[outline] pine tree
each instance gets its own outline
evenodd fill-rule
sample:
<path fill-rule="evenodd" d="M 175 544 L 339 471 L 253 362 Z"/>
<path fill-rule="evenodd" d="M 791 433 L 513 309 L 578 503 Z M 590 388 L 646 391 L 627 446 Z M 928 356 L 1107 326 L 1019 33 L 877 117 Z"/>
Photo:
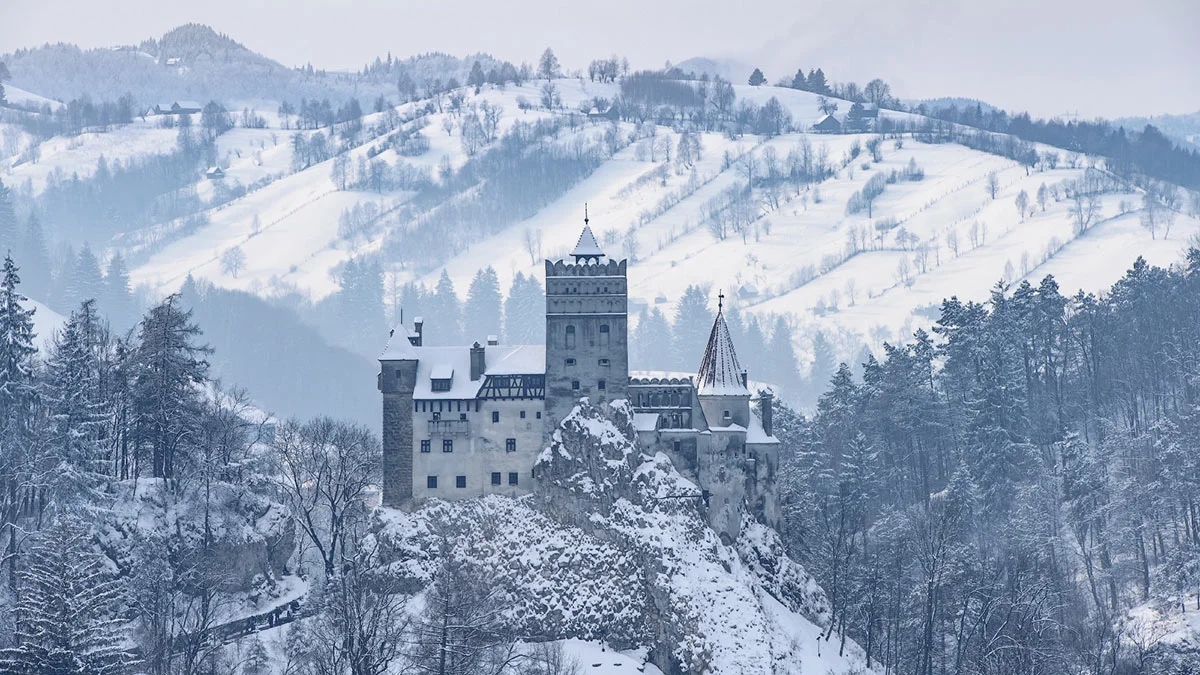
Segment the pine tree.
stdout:
<path fill-rule="evenodd" d="M 84 244 L 78 254 L 68 287 L 68 300 L 71 306 L 77 306 L 89 299 L 97 299 L 102 295 L 104 286 L 102 273 L 97 259 L 88 245 Z"/>
<path fill-rule="evenodd" d="M 18 248 L 18 224 L 11 190 L 0 181 L 0 251 L 10 254 Z"/>
<path fill-rule="evenodd" d="M 837 366 L 832 347 L 822 331 L 817 331 L 813 339 L 813 360 L 809 374 L 809 389 L 814 392 L 820 392 L 827 386 Z"/>
<path fill-rule="evenodd" d="M 93 549 L 91 538 L 69 515 L 43 534 L 29 552 L 27 565 L 21 573 L 16 611 L 18 618 L 14 647 L 0 651 L 0 673 L 16 675 L 40 674 L 55 675 L 118 675 L 129 671 L 136 660 L 125 648 L 125 623 L 121 618 L 123 601 L 120 584 L 109 571 L 105 559 Z"/>
<path fill-rule="evenodd" d="M 634 368 L 647 369 L 661 369 L 663 365 L 672 363 L 672 333 L 670 325 L 661 310 L 656 307 L 648 312 L 643 310 L 635 330 L 634 352 L 631 356 L 631 364 Z"/>
<path fill-rule="evenodd" d="M 74 498 L 87 495 L 97 488 L 107 469 L 105 438 L 108 430 L 109 408 L 104 383 L 106 364 L 106 331 L 96 315 L 94 300 L 87 300 L 73 313 L 56 338 L 47 361 L 43 398 L 51 423 L 52 443 L 58 462 L 55 480 L 60 497 Z"/>
<path fill-rule="evenodd" d="M 781 387 L 792 390 L 799 385 L 799 375 L 797 367 L 797 360 L 791 337 L 791 331 L 784 316 L 777 316 L 767 348 L 768 360 L 768 370 L 770 381 L 778 383 Z"/>
<path fill-rule="evenodd" d="M 431 316 L 425 316 L 425 325 L 424 330 L 430 345 L 454 345 L 462 343 L 461 319 L 462 315 L 461 306 L 448 273 L 443 269 L 430 305 Z"/>
<path fill-rule="evenodd" d="M 195 343 L 201 331 L 191 320 L 192 312 L 178 308 L 180 295 L 170 295 L 143 318 L 139 332 L 139 344 L 135 358 L 135 371 L 132 394 L 140 449 L 150 453 L 152 475 L 157 478 L 174 479 L 180 452 L 198 422 L 202 403 L 197 386 L 207 381 L 208 362 L 203 358 L 213 350 Z"/>
<path fill-rule="evenodd" d="M 468 343 L 477 342 L 485 346 L 489 335 L 499 336 L 501 324 L 502 302 L 498 276 L 493 268 L 490 266 L 485 269 L 479 270 L 470 284 L 464 309 L 465 336 Z"/>
<path fill-rule="evenodd" d="M 31 215 L 25 231 L 24 241 L 21 248 L 22 254 L 21 259 L 26 270 L 24 282 L 28 293 L 31 297 L 43 298 L 48 300 L 51 292 L 50 260 L 47 250 L 44 234 L 39 220 L 35 215 Z"/>
<path fill-rule="evenodd" d="M 819 68 L 814 71 L 810 71 L 807 81 L 808 87 L 808 91 L 818 94 L 827 95 L 831 93 L 828 86 L 825 75 L 822 69 Z"/>
<path fill-rule="evenodd" d="M 120 252 L 115 252 L 109 262 L 104 279 L 104 305 L 110 319 L 116 326 L 124 328 L 131 319 L 131 315 L 133 311 L 129 277 L 126 266 Z"/>
<path fill-rule="evenodd" d="M 807 79 L 802 68 L 799 68 L 793 78 L 791 84 L 791 88 L 799 90 L 806 90 L 808 87 Z"/>
<path fill-rule="evenodd" d="M 756 87 L 760 86 L 766 82 L 765 76 L 759 68 L 755 68 L 748 79 L 748 84 Z"/>
<path fill-rule="evenodd" d="M 701 287 L 693 285 L 686 288 L 676 307 L 676 316 L 673 332 L 674 337 L 671 362 L 674 369 L 692 371 L 699 368 L 713 326 L 714 316 L 709 308 L 705 291 Z"/>
<path fill-rule="evenodd" d="M 17 530 L 18 519 L 24 507 L 26 483 L 30 474 L 32 426 L 39 416 L 35 415 L 36 397 L 33 359 L 36 352 L 32 319 L 35 310 L 22 306 L 28 300 L 17 290 L 20 283 L 18 269 L 8 255 L 3 265 L 3 279 L 0 283 L 0 537 L 4 537 L 5 555 L 8 561 L 10 587 L 16 584 L 16 567 L 19 550 Z"/>
<path fill-rule="evenodd" d="M 505 315 L 504 320 L 505 340 L 511 344 L 544 344 L 545 320 L 545 297 L 541 284 L 535 276 L 531 275 L 527 277 L 518 272 L 514 278 L 508 298 L 505 302 Z"/>

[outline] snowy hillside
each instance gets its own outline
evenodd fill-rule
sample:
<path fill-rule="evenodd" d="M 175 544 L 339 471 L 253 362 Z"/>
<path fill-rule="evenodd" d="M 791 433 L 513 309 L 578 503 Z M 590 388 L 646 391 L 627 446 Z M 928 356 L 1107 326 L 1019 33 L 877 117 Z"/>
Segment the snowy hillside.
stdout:
<path fill-rule="evenodd" d="M 365 140 L 296 171 L 293 134 L 271 113 L 268 129 L 232 129 L 216 139 L 216 161 L 226 172 L 220 183 L 199 177 L 192 188 L 203 205 L 201 221 L 183 218 L 119 236 L 108 244 L 135 263 L 130 280 L 158 295 L 176 289 L 188 275 L 269 297 L 297 292 L 317 300 L 339 289 L 341 266 L 356 256 L 381 254 L 389 288 L 414 280 L 432 289 L 444 269 L 461 294 L 479 269 L 494 266 L 503 291 L 517 273 L 541 275 L 541 258 L 564 255 L 575 242 L 586 202 L 601 245 L 614 257 L 630 257 L 631 308 L 659 306 L 669 317 L 686 287 L 696 284 L 725 292 L 744 314 L 787 316 L 803 363 L 818 329 L 831 340 L 838 358 L 856 358 L 863 347 L 904 339 L 917 327 L 930 324 L 933 308 L 948 294 L 982 300 L 997 281 L 1015 282 L 1054 274 L 1065 292 L 1100 290 L 1120 276 L 1138 254 L 1157 264 L 1172 264 L 1200 222 L 1180 213 L 1168 235 L 1148 232 L 1139 224 L 1140 193 L 1107 190 L 1093 223 L 1078 233 L 1068 193 L 1089 167 L 1104 168 L 1102 160 L 1041 146 L 1058 161 L 1028 169 L 1011 160 L 953 143 L 923 143 L 909 135 L 885 138 L 872 159 L 872 134 L 822 135 L 797 130 L 772 137 L 696 132 L 697 148 L 679 157 L 681 135 L 666 124 L 609 123 L 590 104 L 619 96 L 619 85 L 563 78 L 553 82 L 552 110 L 544 107 L 544 82 L 452 92 L 363 117 Z M 543 120 L 563 124 L 539 151 L 592 152 L 603 159 L 529 217 L 488 222 L 449 220 L 469 233 L 455 237 L 451 255 L 413 252 L 440 233 L 422 230 L 430 215 L 467 201 L 488 176 L 477 160 L 519 123 Z M 50 174 L 89 176 L 101 156 L 110 162 L 172 149 L 175 132 L 141 120 L 110 132 L 44 141 L 38 161 L 14 165 L 4 180 L 39 191 Z M 737 100 L 762 106 L 775 97 L 791 117 L 791 128 L 804 130 L 821 117 L 816 94 L 786 88 L 734 85 Z M 728 212 L 733 193 L 753 181 L 749 215 L 715 235 L 714 212 Z M 462 122 L 482 110 L 497 112 L 492 139 L 468 149 Z M 801 157 L 821 170 L 816 181 L 762 180 L 762 174 L 787 173 Z M 851 214 L 847 204 L 873 180 L 889 180 L 869 210 Z M 363 177 L 378 162 L 405 179 L 370 187 Z M 362 230 L 347 234 L 340 221 L 355 208 L 374 215 Z M 445 177 L 469 164 L 476 183 L 448 185 Z M 917 115 L 884 111 L 879 114 L 898 123 L 921 123 Z M 361 178 L 355 185 L 338 185 L 339 165 Z M 221 259 L 235 248 L 245 262 L 231 267 Z M 611 128 L 620 135 L 615 146 L 603 151 Z M 1023 192 L 1028 203 L 1023 214 L 1014 203 Z M 298 132 L 310 141 L 319 131 Z M 416 151 L 399 151 L 416 140 Z M 1044 204 L 1035 197 L 1045 187 Z"/>

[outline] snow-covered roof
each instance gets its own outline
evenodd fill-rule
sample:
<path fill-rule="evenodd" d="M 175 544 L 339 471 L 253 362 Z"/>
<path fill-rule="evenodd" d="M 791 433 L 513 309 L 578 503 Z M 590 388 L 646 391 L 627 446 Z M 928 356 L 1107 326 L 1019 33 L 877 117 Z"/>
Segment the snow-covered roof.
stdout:
<path fill-rule="evenodd" d="M 393 330 L 386 346 L 384 350 L 379 357 L 379 361 L 409 360 L 413 360 L 417 358 L 416 347 L 413 347 L 408 337 L 413 334 L 401 324 L 400 326 Z"/>
<path fill-rule="evenodd" d="M 751 414 L 745 442 L 748 444 L 778 444 L 779 440 L 775 437 L 766 433 L 762 425 L 759 415 Z"/>
<path fill-rule="evenodd" d="M 722 309 L 718 310 L 697 378 L 697 390 L 700 395 L 750 395 L 744 380 L 744 372 L 738 361 Z"/>
<path fill-rule="evenodd" d="M 640 432 L 644 431 L 649 432 L 656 431 L 659 417 L 658 413 L 634 413 L 633 418 L 635 429 Z"/>
<path fill-rule="evenodd" d="M 605 255 L 600 248 L 596 239 L 588 224 L 584 226 L 576 246 L 572 252 L 571 255 L 577 258 L 584 257 L 601 257 Z"/>
<path fill-rule="evenodd" d="M 436 399 L 451 400 L 466 400 L 476 398 L 487 377 L 481 377 L 473 382 L 470 378 L 470 346 L 453 346 L 431 347 L 423 346 L 410 348 L 418 362 L 414 398 L 420 400 Z M 485 347 L 486 375 L 545 374 L 545 345 L 495 345 Z M 450 389 L 434 391 L 431 384 L 434 379 L 442 380 L 451 379 Z"/>

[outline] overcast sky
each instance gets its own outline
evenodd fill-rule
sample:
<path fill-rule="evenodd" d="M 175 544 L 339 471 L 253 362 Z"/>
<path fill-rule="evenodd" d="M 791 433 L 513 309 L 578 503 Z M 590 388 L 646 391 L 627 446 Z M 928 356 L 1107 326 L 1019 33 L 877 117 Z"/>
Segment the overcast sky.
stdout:
<path fill-rule="evenodd" d="M 434 50 L 460 54 L 484 51 L 518 62 L 534 62 L 544 47 L 551 45 L 567 68 L 585 67 L 588 60 L 615 52 L 628 57 L 635 67 L 655 67 L 695 56 L 732 57 L 744 64 L 762 66 L 771 82 L 798 67 L 823 67 L 830 79 L 860 81 L 879 75 L 893 84 L 894 93 L 909 98 L 955 95 L 981 98 L 1007 109 L 1027 109 L 1042 116 L 1078 111 L 1081 117 L 1200 111 L 1200 3 L 1196 0 L 1143 0 L 1138 4 L 1105 0 L 963 0 L 822 0 L 804 3 L 793 0 L 616 0 L 566 3 L 559 0 L 350 0 L 149 0 L 0 0 L 0 53 L 47 42 L 68 41 L 88 47 L 135 43 L 185 22 L 202 22 L 287 65 L 312 64 L 329 69 L 356 68 L 389 50 L 398 57 Z"/>

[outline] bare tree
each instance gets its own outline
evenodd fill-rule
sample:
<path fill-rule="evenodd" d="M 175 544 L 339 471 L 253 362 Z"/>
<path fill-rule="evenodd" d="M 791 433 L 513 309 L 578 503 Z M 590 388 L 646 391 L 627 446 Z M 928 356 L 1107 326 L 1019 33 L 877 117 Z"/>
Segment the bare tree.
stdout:
<path fill-rule="evenodd" d="M 539 60 L 538 70 L 537 72 L 539 77 L 545 78 L 548 82 L 559 74 L 560 68 L 559 61 L 552 50 L 548 47 L 543 53 Z"/>
<path fill-rule="evenodd" d="M 535 230 L 527 226 L 523 231 L 523 242 L 531 260 L 531 264 L 535 264 L 542 255 L 542 229 Z"/>
<path fill-rule="evenodd" d="M 237 278 L 240 272 L 246 266 L 246 256 L 240 247 L 234 246 L 223 252 L 220 259 L 221 272 Z"/>
<path fill-rule="evenodd" d="M 1101 206 L 1098 192 L 1086 189 L 1081 186 L 1077 186 L 1072 193 L 1072 201 L 1071 212 L 1074 224 L 1074 229 L 1076 236 L 1082 236 L 1101 214 Z"/>
<path fill-rule="evenodd" d="M 952 229 L 945 235 L 947 247 L 951 250 L 955 257 L 958 257 L 960 250 L 960 245 L 958 235 L 956 229 Z"/>
<path fill-rule="evenodd" d="M 992 171 L 987 174 L 985 186 L 992 200 L 995 199 L 997 195 L 1000 186 L 997 172 Z"/>
<path fill-rule="evenodd" d="M 276 480 L 280 489 L 287 496 L 293 517 L 319 555 L 327 578 L 336 574 L 337 562 L 350 553 L 346 536 L 350 527 L 365 515 L 363 496 L 367 486 L 378 483 L 380 468 L 380 452 L 377 440 L 367 429 L 323 418 L 318 418 L 307 423 L 287 422 L 277 430 L 273 446 L 280 465 Z"/>
<path fill-rule="evenodd" d="M 1029 206 L 1029 195 L 1023 188 L 1015 199 L 1015 205 L 1019 212 L 1020 218 L 1024 222 Z"/>

